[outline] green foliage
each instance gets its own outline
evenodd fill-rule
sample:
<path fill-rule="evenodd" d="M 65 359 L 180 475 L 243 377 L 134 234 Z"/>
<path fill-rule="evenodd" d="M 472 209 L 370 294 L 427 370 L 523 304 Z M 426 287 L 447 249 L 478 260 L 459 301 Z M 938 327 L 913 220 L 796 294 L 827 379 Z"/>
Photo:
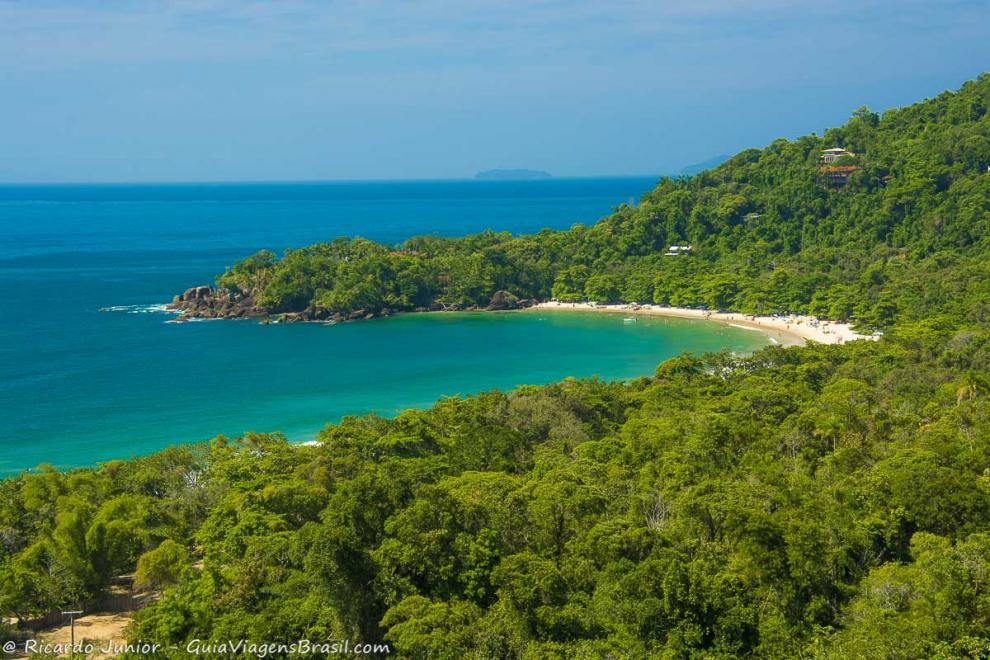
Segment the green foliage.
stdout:
<path fill-rule="evenodd" d="M 759 311 L 810 311 L 887 327 L 883 341 L 767 349 L 744 359 L 724 353 L 668 359 L 650 376 L 618 384 L 586 379 L 443 400 L 427 410 L 346 419 L 321 431 L 318 446 L 292 446 L 279 434 L 256 434 L 65 473 L 43 468 L 0 483 L 0 609 L 20 615 L 41 613 L 102 590 L 112 575 L 137 568 L 140 582 L 165 588 L 160 601 L 137 613 L 129 637 L 179 645 L 190 639 L 247 639 L 260 642 L 342 638 L 391 644 L 397 657 L 597 658 L 862 657 L 987 657 L 990 647 L 990 298 L 987 247 L 990 225 L 990 77 L 950 94 L 879 117 L 865 109 L 824 137 L 775 142 L 690 179 L 664 180 L 635 208 L 623 207 L 593 226 L 516 238 L 489 232 L 459 239 L 413 238 L 397 251 L 359 238 L 249 259 L 221 276 L 222 285 L 258 292 L 272 310 L 301 305 L 405 309 L 432 303 L 483 304 L 494 289 L 526 297 L 621 299 Z M 818 171 L 818 150 L 835 144 L 849 148 L 863 168 L 842 190 L 822 185 Z M 694 245 L 693 256 L 662 257 L 670 243 Z"/>
<path fill-rule="evenodd" d="M 417 595 L 406 599 L 390 610 L 382 622 L 389 630 L 386 639 L 402 649 L 408 657 L 457 660 L 467 656 L 472 646 L 474 626 L 481 615 L 481 609 L 468 603 L 456 602 L 432 603 L 427 599 Z"/>
<path fill-rule="evenodd" d="M 873 569 L 861 583 L 844 617 L 846 628 L 832 640 L 836 651 L 845 656 L 875 655 L 881 657 L 985 657 L 990 647 L 986 623 L 990 618 L 990 597 L 986 590 L 986 577 L 990 568 L 990 535 L 974 534 L 955 542 L 947 538 L 925 533 L 916 533 L 911 542 L 911 562 L 906 564 L 888 563 Z"/>
<path fill-rule="evenodd" d="M 0 482 L 0 591 L 0 609 L 23 618 L 45 613 L 100 593 L 114 577 L 134 569 L 141 554 L 169 537 L 186 544 L 190 531 L 199 527 L 211 498 L 206 492 L 202 451 L 194 448 L 173 448 L 143 459 L 110 462 L 95 470 L 79 470 L 61 474 L 43 466 L 39 472 Z"/>
<path fill-rule="evenodd" d="M 182 546 L 170 539 L 166 539 L 163 543 L 156 548 L 141 555 L 137 562 L 135 580 L 135 588 L 158 588 L 174 584 L 178 581 L 189 562 L 188 554 Z"/>
<path fill-rule="evenodd" d="M 990 329 L 933 322 L 900 325 L 881 342 L 766 349 L 747 359 L 724 354 L 679 357 L 661 364 L 655 376 L 624 383 L 568 380 L 558 384 L 442 401 L 429 410 L 406 412 L 394 419 L 350 418 L 321 432 L 321 446 L 291 446 L 279 435 L 250 435 L 236 442 L 219 439 L 206 448 L 63 474 L 43 472 L 4 482 L 4 521 L 14 521 L 21 541 L 4 552 L 0 596 L 8 612 L 42 611 L 65 588 L 81 595 L 99 587 L 101 565 L 128 571 L 137 548 L 149 544 L 136 561 L 139 582 L 165 589 L 162 599 L 138 613 L 129 635 L 179 645 L 192 638 L 296 639 L 301 637 L 344 638 L 390 643 L 401 657 L 597 657 L 605 651 L 625 657 L 790 657 L 799 652 L 820 657 L 978 657 L 990 639 L 986 577 L 990 572 L 990 395 L 980 375 L 990 370 Z M 182 489 L 196 487 L 210 494 L 196 502 L 194 533 L 158 541 Z M 181 464 L 196 457 L 185 479 L 157 483 L 165 497 L 127 491 L 144 482 L 142 464 Z M 128 535 L 109 531 L 115 519 L 129 520 Z"/>

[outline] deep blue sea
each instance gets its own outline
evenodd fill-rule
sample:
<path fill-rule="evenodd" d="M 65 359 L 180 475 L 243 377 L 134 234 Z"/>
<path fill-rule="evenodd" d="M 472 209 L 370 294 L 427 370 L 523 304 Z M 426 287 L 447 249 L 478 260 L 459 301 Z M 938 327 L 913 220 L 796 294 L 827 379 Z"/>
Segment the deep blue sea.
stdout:
<path fill-rule="evenodd" d="M 282 431 L 294 439 L 312 438 L 320 427 L 345 415 L 374 411 L 388 416 L 409 407 L 428 406 L 439 397 L 578 376 L 624 378 L 650 373 L 660 360 L 685 350 L 752 350 L 766 341 L 757 333 L 713 324 L 655 319 L 627 325 L 611 315 L 551 314 L 426 314 L 339 325 L 260 325 L 249 320 L 168 324 L 169 315 L 147 310 L 189 286 L 207 283 L 237 259 L 264 247 L 279 251 L 349 234 L 395 243 L 415 234 L 458 235 L 490 228 L 520 233 L 592 222 L 653 186 L 649 178 L 600 178 L 519 182 L 461 181 L 266 184 L 0 186 L 0 298 L 4 311 L 0 325 L 0 475 L 46 463 L 64 467 L 147 453 L 171 444 L 254 431 Z"/>

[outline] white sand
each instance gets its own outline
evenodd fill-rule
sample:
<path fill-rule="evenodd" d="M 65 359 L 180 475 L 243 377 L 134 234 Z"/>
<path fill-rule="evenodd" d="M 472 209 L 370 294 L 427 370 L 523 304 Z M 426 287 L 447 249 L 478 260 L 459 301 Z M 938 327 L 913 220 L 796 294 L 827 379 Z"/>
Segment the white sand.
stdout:
<path fill-rule="evenodd" d="M 548 310 L 581 311 L 674 317 L 721 322 L 738 327 L 749 328 L 765 332 L 772 340 L 785 345 L 804 344 L 809 340 L 825 344 L 839 344 L 854 340 L 876 340 L 878 336 L 862 335 L 854 331 L 850 325 L 804 316 L 771 317 L 707 311 L 647 304 L 619 304 L 569 303 L 552 301 L 537 304 L 530 309 Z"/>

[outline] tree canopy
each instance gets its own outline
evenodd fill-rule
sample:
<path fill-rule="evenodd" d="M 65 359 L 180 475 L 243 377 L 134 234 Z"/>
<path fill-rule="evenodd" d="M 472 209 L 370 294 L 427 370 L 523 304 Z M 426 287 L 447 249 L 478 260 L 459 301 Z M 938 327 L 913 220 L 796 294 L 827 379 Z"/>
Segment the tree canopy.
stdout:
<path fill-rule="evenodd" d="M 101 591 L 113 575 L 137 569 L 140 581 L 164 590 L 161 599 L 136 614 L 129 638 L 177 645 L 191 639 L 349 639 L 388 644 L 399 658 L 989 657 L 990 647 L 990 313 L 987 268 L 990 215 L 990 78 L 983 77 L 952 93 L 880 116 L 862 109 L 842 128 L 744 153 L 690 179 L 665 179 L 634 208 L 624 207 L 594 225 L 522 237 L 488 233 L 457 239 L 413 238 L 398 250 L 356 238 L 240 262 L 219 279 L 222 286 L 258 288 L 273 310 L 308 304 L 401 308 L 438 300 L 481 302 L 489 293 L 701 304 L 750 311 L 807 311 L 886 328 L 882 341 L 765 349 L 751 356 L 685 355 L 666 361 L 651 375 L 627 382 L 576 380 L 447 400 L 391 418 L 351 417 L 323 429 L 315 446 L 291 445 L 279 434 L 251 434 L 66 472 L 43 468 L 0 482 L 0 610 L 28 618 Z M 849 148 L 860 167 L 841 188 L 821 179 L 819 151 L 834 145 Z M 663 257 L 669 244 L 691 244 L 692 256 Z"/>

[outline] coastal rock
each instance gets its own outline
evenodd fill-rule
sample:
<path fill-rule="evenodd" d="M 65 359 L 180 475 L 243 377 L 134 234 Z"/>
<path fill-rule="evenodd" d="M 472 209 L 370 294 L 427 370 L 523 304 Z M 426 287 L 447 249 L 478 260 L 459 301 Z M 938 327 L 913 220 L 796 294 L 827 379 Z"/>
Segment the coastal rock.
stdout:
<path fill-rule="evenodd" d="M 188 289 L 182 294 L 181 299 L 185 301 L 199 300 L 211 297 L 213 293 L 213 288 L 207 285 L 192 287 Z"/>
<path fill-rule="evenodd" d="M 244 318 L 264 316 L 269 312 L 257 305 L 253 293 L 246 293 L 239 291 L 232 291 L 225 289 L 215 289 L 210 286 L 204 285 L 187 289 L 181 294 L 174 296 L 171 303 L 165 306 L 169 309 L 179 311 L 187 318 Z"/>
<path fill-rule="evenodd" d="M 499 290 L 493 294 L 487 308 L 489 310 L 506 310 L 516 308 L 519 299 L 511 293 L 503 290 Z"/>

